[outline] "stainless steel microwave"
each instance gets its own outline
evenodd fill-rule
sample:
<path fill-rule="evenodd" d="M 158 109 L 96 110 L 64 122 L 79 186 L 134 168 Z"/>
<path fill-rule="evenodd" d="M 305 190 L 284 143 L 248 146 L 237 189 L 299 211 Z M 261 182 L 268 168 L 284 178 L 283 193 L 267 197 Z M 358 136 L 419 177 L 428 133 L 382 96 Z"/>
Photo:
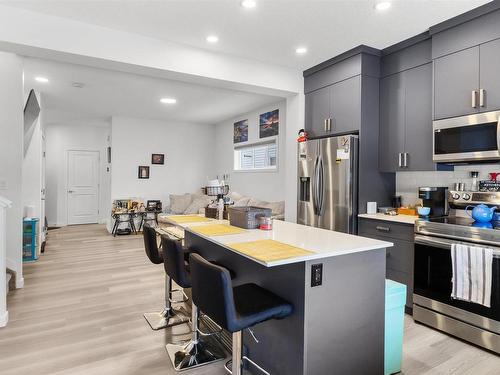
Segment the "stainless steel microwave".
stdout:
<path fill-rule="evenodd" d="M 496 111 L 433 121 L 433 161 L 438 162 L 469 162 L 495 160 L 500 160 L 500 111 Z"/>

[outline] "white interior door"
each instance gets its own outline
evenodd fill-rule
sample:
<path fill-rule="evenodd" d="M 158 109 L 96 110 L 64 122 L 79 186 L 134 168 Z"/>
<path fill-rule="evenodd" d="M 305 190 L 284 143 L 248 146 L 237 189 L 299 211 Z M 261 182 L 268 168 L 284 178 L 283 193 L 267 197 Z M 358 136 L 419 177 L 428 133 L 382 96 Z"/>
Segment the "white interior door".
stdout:
<path fill-rule="evenodd" d="M 99 175 L 98 171 L 99 161 L 99 151 L 68 151 L 68 188 L 67 192 L 68 210 L 68 225 L 78 224 L 98 223 L 99 206 L 98 201 Z"/>

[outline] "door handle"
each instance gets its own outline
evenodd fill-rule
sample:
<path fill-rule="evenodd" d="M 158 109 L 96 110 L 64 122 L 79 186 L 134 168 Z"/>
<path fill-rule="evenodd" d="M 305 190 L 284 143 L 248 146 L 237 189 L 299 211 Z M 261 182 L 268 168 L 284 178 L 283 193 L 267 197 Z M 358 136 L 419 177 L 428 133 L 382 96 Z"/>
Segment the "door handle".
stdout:
<path fill-rule="evenodd" d="M 479 92 L 479 105 L 480 107 L 484 107 L 485 105 L 485 100 L 486 90 L 482 89 L 480 89 Z"/>
<path fill-rule="evenodd" d="M 471 103 L 472 108 L 477 108 L 477 90 L 472 90 Z"/>
<path fill-rule="evenodd" d="M 74 193 L 74 191 L 72 190 L 68 190 L 68 193 Z"/>

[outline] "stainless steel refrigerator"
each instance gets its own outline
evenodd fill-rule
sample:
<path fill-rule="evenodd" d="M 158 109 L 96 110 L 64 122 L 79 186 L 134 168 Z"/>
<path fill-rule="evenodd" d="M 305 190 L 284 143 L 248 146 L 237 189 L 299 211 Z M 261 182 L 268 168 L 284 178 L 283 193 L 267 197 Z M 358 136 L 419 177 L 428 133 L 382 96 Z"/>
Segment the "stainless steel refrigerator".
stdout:
<path fill-rule="evenodd" d="M 298 154 L 298 223 L 311 226 L 353 234 L 357 234 L 358 170 L 358 135 L 346 135 L 342 136 L 317 139 L 299 143 Z"/>

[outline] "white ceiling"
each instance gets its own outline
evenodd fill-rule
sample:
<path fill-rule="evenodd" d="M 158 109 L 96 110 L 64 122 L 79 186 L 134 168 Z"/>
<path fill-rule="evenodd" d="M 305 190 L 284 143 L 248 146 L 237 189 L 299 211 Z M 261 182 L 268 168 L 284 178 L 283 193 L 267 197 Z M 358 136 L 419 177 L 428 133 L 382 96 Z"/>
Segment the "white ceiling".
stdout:
<path fill-rule="evenodd" d="M 209 124 L 214 124 L 265 105 L 279 101 L 278 97 L 254 94 L 175 81 L 100 69 L 83 66 L 31 58 L 26 58 L 24 71 L 25 87 L 27 91 L 34 89 L 43 93 L 42 102 L 43 107 L 49 110 L 48 122 L 69 122 L 84 119 L 104 119 L 113 115 Z M 170 97 L 178 100 L 173 106 L 160 103 L 162 97 Z M 40 83 L 34 80 L 38 75 L 49 79 L 49 83 Z M 83 88 L 72 87 L 73 82 L 85 83 Z"/>
<path fill-rule="evenodd" d="M 375 0 L 257 0 L 257 7 L 251 10 L 242 8 L 238 0 L 23 0 L 0 0 L 0 4 L 9 5 L 107 27 L 198 47 L 300 69 L 305 69 L 361 44 L 381 49 L 424 31 L 435 24 L 489 2 L 482 0 L 392 0 L 393 5 L 388 11 L 378 12 L 374 9 Z M 215 45 L 207 45 L 205 37 L 211 33 L 219 35 L 220 41 Z M 295 56 L 295 47 L 304 45 L 310 50 L 305 56 Z"/>

